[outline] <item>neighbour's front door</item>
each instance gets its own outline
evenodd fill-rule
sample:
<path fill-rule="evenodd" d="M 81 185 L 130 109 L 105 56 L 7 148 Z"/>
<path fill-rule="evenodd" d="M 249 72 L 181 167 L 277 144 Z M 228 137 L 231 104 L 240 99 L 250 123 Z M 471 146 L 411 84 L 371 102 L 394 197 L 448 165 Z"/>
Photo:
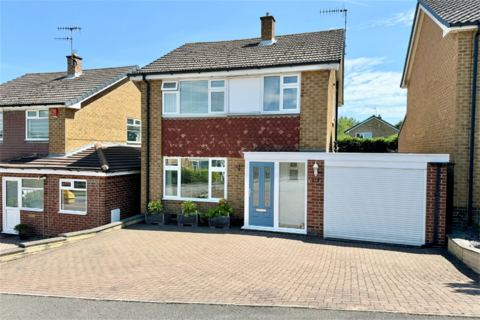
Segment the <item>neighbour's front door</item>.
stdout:
<path fill-rule="evenodd" d="M 21 179 L 13 178 L 5 178 L 3 184 L 4 195 L 3 204 L 4 202 L 3 209 L 3 233 L 18 234 L 14 229 L 15 226 L 20 223 L 20 206 L 19 191 Z"/>
<path fill-rule="evenodd" d="M 273 197 L 274 191 L 274 162 L 250 162 L 250 170 L 249 201 L 249 225 L 254 226 L 273 227 L 274 223 L 274 210 L 273 212 L 274 201 Z"/>

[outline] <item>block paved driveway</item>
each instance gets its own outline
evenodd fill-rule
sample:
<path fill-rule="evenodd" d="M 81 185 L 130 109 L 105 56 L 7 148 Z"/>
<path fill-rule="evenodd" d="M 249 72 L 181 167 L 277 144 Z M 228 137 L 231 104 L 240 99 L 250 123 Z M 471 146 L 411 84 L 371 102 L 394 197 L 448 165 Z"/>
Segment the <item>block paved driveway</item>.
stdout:
<path fill-rule="evenodd" d="M 306 306 L 322 308 L 353 309 L 460 315 L 480 315 L 480 292 L 478 276 L 443 249 L 420 249 L 331 241 L 303 236 L 244 231 L 236 229 L 227 230 L 168 226 L 150 226 L 139 224 L 40 254 L 0 264 L 0 292 L 16 293 L 169 302 L 229 303 L 238 304 Z"/>

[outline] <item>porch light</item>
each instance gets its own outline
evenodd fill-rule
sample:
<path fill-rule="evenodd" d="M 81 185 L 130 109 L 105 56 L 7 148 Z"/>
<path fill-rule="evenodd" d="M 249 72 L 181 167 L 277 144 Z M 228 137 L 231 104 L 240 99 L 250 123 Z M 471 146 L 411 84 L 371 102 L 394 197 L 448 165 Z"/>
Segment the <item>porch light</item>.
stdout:
<path fill-rule="evenodd" d="M 43 175 L 38 178 L 41 180 L 45 180 L 46 179 L 46 175 Z"/>
<path fill-rule="evenodd" d="M 317 176 L 318 174 L 318 166 L 316 162 L 315 163 L 313 166 L 314 171 L 314 175 Z"/>

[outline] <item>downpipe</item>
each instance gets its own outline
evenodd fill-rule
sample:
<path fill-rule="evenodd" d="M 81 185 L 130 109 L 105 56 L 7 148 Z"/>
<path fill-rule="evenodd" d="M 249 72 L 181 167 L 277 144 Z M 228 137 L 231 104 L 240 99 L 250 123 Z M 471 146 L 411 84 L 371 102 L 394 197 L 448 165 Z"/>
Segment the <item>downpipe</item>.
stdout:
<path fill-rule="evenodd" d="M 146 84 L 147 85 L 146 100 L 146 118 L 147 122 L 146 131 L 146 182 L 146 211 L 148 210 L 149 198 L 149 188 L 150 184 L 149 182 L 150 178 L 149 174 L 150 162 L 150 127 L 150 83 L 146 80 L 146 76 L 147 75 L 143 74 L 142 79 Z"/>

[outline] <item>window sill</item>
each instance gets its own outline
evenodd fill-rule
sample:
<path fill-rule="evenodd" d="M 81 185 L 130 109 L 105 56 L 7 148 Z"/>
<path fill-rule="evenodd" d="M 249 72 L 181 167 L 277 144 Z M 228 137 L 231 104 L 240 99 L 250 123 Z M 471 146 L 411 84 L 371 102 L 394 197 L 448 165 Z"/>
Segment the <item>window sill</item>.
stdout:
<path fill-rule="evenodd" d="M 181 201 L 185 201 L 202 202 L 217 203 L 222 199 L 213 199 L 195 198 L 187 198 L 169 197 L 165 197 L 161 199 L 164 200 Z"/>
<path fill-rule="evenodd" d="M 20 210 L 23 211 L 30 211 L 37 212 L 41 212 L 45 211 L 43 209 L 33 208 L 27 208 L 21 207 Z"/>
<path fill-rule="evenodd" d="M 65 210 L 61 210 L 59 211 L 58 212 L 58 213 L 69 214 L 84 215 L 88 214 L 85 212 L 71 211 Z"/>
<path fill-rule="evenodd" d="M 133 142 L 127 141 L 127 144 L 137 145 L 141 145 L 141 141 L 137 142 Z"/>
<path fill-rule="evenodd" d="M 33 143 L 38 142 L 49 142 L 49 139 L 25 139 L 25 142 L 35 142 Z"/>

